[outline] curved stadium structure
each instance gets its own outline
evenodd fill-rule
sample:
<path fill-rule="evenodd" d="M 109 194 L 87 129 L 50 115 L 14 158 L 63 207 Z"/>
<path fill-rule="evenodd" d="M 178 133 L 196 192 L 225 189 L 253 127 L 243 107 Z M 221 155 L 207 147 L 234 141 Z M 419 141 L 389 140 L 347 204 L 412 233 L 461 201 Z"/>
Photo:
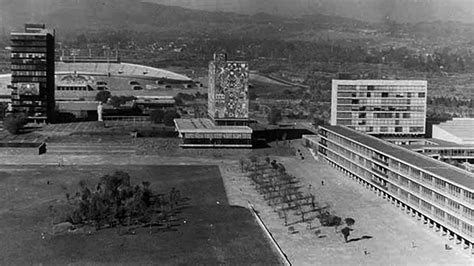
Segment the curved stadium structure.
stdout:
<path fill-rule="evenodd" d="M 127 63 L 120 63 L 114 62 L 110 63 L 102 62 L 76 62 L 74 63 L 56 62 L 56 75 L 78 74 L 100 76 L 104 75 L 107 76 L 114 76 L 130 78 L 155 79 L 162 79 L 186 82 L 186 81 L 190 82 L 191 79 L 183 75 L 162 69 L 135 64 Z"/>

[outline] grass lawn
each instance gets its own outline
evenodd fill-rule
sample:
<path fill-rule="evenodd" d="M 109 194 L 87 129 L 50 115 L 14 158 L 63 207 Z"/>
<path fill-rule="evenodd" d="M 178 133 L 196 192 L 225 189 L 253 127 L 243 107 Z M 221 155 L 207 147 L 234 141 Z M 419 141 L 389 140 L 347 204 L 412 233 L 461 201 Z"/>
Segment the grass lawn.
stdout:
<path fill-rule="evenodd" d="M 216 166 L 113 166 L 102 165 L 96 166 L 52 167 L 54 166 L 32 167 L 5 166 L 0 174 L 0 240 L 0 265 L 21 264 L 108 264 L 197 264 L 201 265 L 218 264 L 256 264 L 271 265 L 280 263 L 278 258 L 261 230 L 247 209 L 239 207 L 229 206 L 219 170 Z M 133 184 L 149 181 L 153 190 L 159 193 L 166 193 L 173 187 L 180 190 L 182 195 L 191 198 L 178 217 L 183 218 L 174 231 L 157 232 L 150 234 L 148 228 L 138 228 L 135 235 L 119 235 L 116 229 L 104 229 L 90 235 L 78 234 L 51 235 L 51 216 L 48 211 L 48 206 L 60 205 L 65 199 L 65 192 L 74 193 L 77 189 L 79 180 L 84 179 L 91 186 L 95 185 L 101 176 L 115 170 L 124 170 L 129 173 Z M 41 233 L 45 233 L 45 239 L 41 238 Z"/>

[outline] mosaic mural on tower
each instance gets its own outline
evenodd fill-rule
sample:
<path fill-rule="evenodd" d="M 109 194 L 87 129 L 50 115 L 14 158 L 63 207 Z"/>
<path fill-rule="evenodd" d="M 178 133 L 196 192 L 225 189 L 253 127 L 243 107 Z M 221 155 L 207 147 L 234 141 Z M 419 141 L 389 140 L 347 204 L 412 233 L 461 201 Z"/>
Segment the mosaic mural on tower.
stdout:
<path fill-rule="evenodd" d="M 225 56 L 215 56 L 215 60 L 210 63 L 209 72 L 209 114 L 215 119 L 248 119 L 248 109 L 249 105 L 248 92 L 248 88 L 249 68 L 247 62 L 241 62 L 225 61 Z"/>

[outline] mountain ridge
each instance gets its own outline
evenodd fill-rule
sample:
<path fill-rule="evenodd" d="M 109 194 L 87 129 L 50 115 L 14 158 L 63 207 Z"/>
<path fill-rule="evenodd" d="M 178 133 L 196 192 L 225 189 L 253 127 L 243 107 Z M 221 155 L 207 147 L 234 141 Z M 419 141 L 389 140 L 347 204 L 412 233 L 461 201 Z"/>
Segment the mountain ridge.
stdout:
<path fill-rule="evenodd" d="M 292 17 L 299 17 L 317 13 L 325 15 L 337 16 L 372 22 L 381 22 L 387 19 L 390 19 L 400 23 L 413 23 L 438 20 L 445 21 L 453 20 L 465 23 L 474 23 L 474 4 L 469 0 L 368 0 L 274 0 L 270 1 L 266 0 L 144 0 L 144 1 L 168 5 L 183 6 L 189 8 L 196 9 L 220 11 L 229 11 L 238 13 L 251 14 L 261 12 Z"/>

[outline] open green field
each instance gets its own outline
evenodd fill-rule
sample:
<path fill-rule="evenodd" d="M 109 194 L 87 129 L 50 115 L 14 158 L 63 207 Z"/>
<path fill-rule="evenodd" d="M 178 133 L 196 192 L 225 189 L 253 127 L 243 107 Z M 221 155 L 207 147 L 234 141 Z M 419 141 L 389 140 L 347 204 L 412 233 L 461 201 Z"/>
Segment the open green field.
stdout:
<path fill-rule="evenodd" d="M 270 265 L 279 264 L 278 258 L 261 230 L 247 209 L 228 205 L 227 198 L 218 166 L 120 166 L 100 165 L 98 166 L 69 166 L 65 167 L 47 166 L 2 166 L 0 173 L 0 240 L 0 265 L 59 264 L 125 264 L 129 265 L 146 264 L 191 264 L 196 265 L 235 264 L 244 265 L 253 264 Z M 132 184 L 150 181 L 153 192 L 168 193 L 173 186 L 180 191 L 182 196 L 191 199 L 181 208 L 179 216 L 181 222 L 174 227 L 174 231 L 163 231 L 155 230 L 151 235 L 148 228 L 138 228 L 135 235 L 119 235 L 117 229 L 104 229 L 90 234 L 71 234 L 55 235 L 51 234 L 52 215 L 47 207 L 60 205 L 66 200 L 65 193 L 74 193 L 78 188 L 78 180 L 85 180 L 89 186 L 94 186 L 102 175 L 110 173 L 116 170 L 124 170 L 130 174 Z"/>

